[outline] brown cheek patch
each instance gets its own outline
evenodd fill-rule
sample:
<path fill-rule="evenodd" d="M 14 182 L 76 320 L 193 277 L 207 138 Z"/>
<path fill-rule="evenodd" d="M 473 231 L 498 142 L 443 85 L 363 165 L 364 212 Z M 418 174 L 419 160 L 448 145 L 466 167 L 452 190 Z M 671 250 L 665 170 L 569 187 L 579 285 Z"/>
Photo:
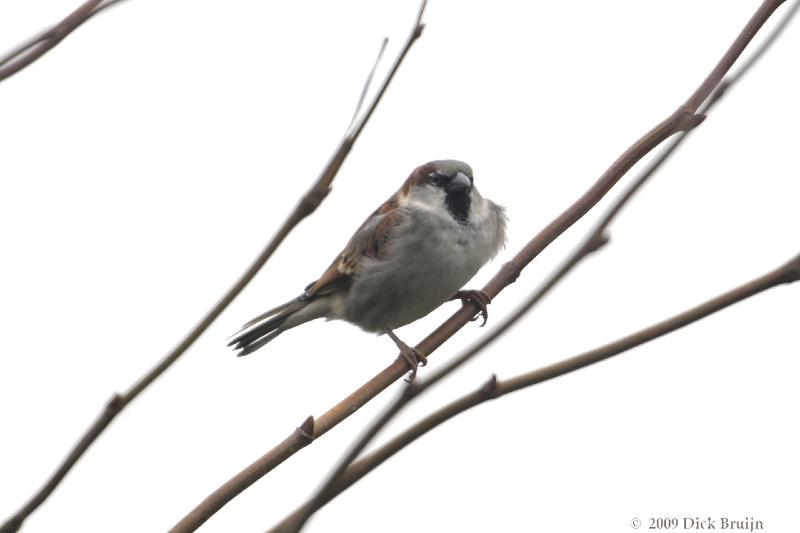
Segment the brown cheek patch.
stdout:
<path fill-rule="evenodd" d="M 435 170 L 431 163 L 427 163 L 416 168 L 406 180 L 400 190 L 403 194 L 405 197 L 413 187 L 428 179 L 429 174 Z"/>

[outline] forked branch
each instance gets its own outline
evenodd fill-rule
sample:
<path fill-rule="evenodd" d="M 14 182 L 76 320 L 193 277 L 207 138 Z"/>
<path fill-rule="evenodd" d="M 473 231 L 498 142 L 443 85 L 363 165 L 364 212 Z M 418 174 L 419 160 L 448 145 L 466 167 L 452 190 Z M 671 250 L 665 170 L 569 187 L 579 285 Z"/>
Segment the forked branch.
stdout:
<path fill-rule="evenodd" d="M 349 126 L 344 136 L 318 178 L 276 233 L 241 276 L 222 297 L 171 351 L 124 393 L 115 393 L 106 404 L 98 417 L 86 431 L 41 489 L 15 514 L 0 527 L 0 533 L 11 533 L 19 530 L 23 523 L 50 495 L 77 462 L 120 412 L 183 355 L 186 351 L 227 307 L 253 278 L 292 230 L 306 217 L 313 213 L 328 194 L 332 182 L 395 75 L 412 44 L 421 34 L 423 27 L 419 20 L 426 2 L 422 3 L 414 31 L 392 66 L 364 113 Z M 18 50 L 30 49 L 40 55 L 45 52 L 35 48 L 37 42 L 46 43 L 51 47 L 58 41 L 93 14 L 119 0 L 102 4 L 96 1 L 86 3 L 61 23 L 53 36 L 46 32 L 43 37 L 21 46 Z M 302 427 L 308 430 L 294 432 L 288 447 L 293 453 L 307 442 L 304 435 L 313 433 L 313 420 L 309 419 Z M 15 63 L 9 63 L 4 67 L 0 67 L 0 73 L 4 72 Z M 365 86 L 357 110 L 357 115 L 367 88 Z M 367 82 L 371 80 L 373 68 Z"/>

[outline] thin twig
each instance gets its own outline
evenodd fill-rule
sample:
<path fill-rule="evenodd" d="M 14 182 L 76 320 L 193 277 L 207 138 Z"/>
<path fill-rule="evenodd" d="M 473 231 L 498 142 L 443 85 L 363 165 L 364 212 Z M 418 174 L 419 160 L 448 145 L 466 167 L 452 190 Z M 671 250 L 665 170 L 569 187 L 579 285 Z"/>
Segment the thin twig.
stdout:
<path fill-rule="evenodd" d="M 764 23 L 785 0 L 765 0 L 748 22 L 718 63 L 690 98 L 675 111 L 626 150 L 586 192 L 523 247 L 482 289 L 492 299 L 517 279 L 523 268 L 594 206 L 632 166 L 667 138 L 681 131 L 688 131 L 702 122 L 704 116 L 696 114 L 697 109 L 710 94 Z M 246 488 L 287 459 L 293 454 L 277 454 L 272 450 L 249 465 L 212 493 L 172 529 L 173 533 L 191 531 L 192 516 L 202 516 L 204 521 Z M 401 355 L 395 361 L 347 397 L 314 421 L 314 440 L 348 417 L 406 373 L 408 365 Z M 476 304 L 468 302 L 415 347 L 421 354 L 428 356 L 465 325 L 479 310 Z"/>
<path fill-rule="evenodd" d="M 57 24 L 15 47 L 0 58 L 0 82 L 13 75 L 31 64 L 57 45 L 69 34 L 94 16 L 123 0 L 88 0 Z"/>
<path fill-rule="evenodd" d="M 185 352 L 235 298 L 253 278 L 294 227 L 306 217 L 313 213 L 330 191 L 331 183 L 384 93 L 407 51 L 408 44 L 394 64 L 390 72 L 355 128 L 350 127 L 312 187 L 305 194 L 278 231 L 236 282 L 180 342 L 176 347 L 143 376 L 124 394 L 115 393 L 107 403 L 97 419 L 86 431 L 57 469 L 38 492 L 15 514 L 0 527 L 0 533 L 11 533 L 18 530 L 26 518 L 44 502 L 86 451 L 121 411 L 182 356 Z M 292 443 L 287 445 L 293 454 L 306 442 L 304 435 L 313 435 L 313 419 L 309 419 L 301 426 L 305 431 L 296 431 L 292 436 Z M 367 80 L 367 85 L 371 80 L 371 75 Z M 105 7 L 116 1 L 112 0 Z M 362 93 L 369 88 L 365 87 Z"/>
<path fill-rule="evenodd" d="M 494 375 L 478 389 L 461 397 L 429 415 L 374 451 L 349 466 L 321 502 L 309 500 L 269 530 L 270 533 L 293 531 L 295 522 L 312 513 L 316 507 L 329 501 L 379 466 L 390 457 L 429 431 L 468 409 L 485 402 L 566 374 L 607 359 L 683 327 L 743 300 L 779 285 L 792 283 L 800 280 L 800 254 L 781 267 L 691 309 L 601 347 L 521 375 L 499 382 Z"/>
<path fill-rule="evenodd" d="M 313 513 L 333 497 L 332 491 L 348 467 L 391 420 L 416 398 L 482 352 L 532 309 L 539 302 L 570 272 L 587 257 L 607 244 L 608 240 L 607 229 L 623 208 L 683 143 L 693 130 L 688 130 L 675 135 L 653 160 L 636 177 L 616 199 L 564 262 L 511 314 L 469 348 L 424 378 L 413 381 L 400 392 L 393 401 L 367 428 L 351 446 L 307 503 L 293 513 L 293 520 L 283 519 L 281 531 L 297 532 L 301 529 Z M 699 114 L 707 114 L 714 106 L 763 56 L 785 29 L 800 7 L 800 0 L 796 0 L 784 14 L 779 22 L 741 66 L 723 80 L 700 108 Z"/>
<path fill-rule="evenodd" d="M 384 38 L 372 68 L 369 73 L 360 95 L 350 123 L 349 123 L 346 131 L 346 135 L 349 134 L 360 113 L 376 70 L 382 58 L 389 41 L 388 38 Z"/>

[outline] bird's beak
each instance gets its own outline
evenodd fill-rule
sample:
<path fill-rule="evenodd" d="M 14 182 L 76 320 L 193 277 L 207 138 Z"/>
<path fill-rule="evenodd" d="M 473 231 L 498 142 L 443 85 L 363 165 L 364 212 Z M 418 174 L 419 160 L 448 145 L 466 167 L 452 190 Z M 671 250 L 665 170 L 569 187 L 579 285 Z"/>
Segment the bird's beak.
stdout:
<path fill-rule="evenodd" d="M 458 171 L 456 174 L 449 182 L 446 186 L 446 190 L 447 194 L 466 194 L 472 189 L 472 180 L 468 176 Z"/>

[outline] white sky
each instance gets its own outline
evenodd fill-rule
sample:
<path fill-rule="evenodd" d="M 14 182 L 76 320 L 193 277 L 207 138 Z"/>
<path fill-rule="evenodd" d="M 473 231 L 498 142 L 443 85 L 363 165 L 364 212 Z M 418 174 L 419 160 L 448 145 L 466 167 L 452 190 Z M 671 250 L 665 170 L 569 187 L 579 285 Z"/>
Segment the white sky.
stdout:
<path fill-rule="evenodd" d="M 292 2 L 131 0 L 83 26 L 38 63 L 0 85 L 0 248 L 3 258 L 0 279 L 0 518 L 11 514 L 38 488 L 114 391 L 126 389 L 184 335 L 248 264 L 319 172 L 343 131 L 383 36 L 391 37 L 382 73 L 408 34 L 417 2 L 317 1 Z M 27 525 L 25 531 L 137 532 L 166 530 L 212 490 L 284 438 L 310 413 L 318 416 L 394 359 L 392 343 L 342 323 L 314 323 L 292 331 L 252 357 L 236 359 L 224 340 L 250 317 L 295 295 L 324 269 L 364 217 L 395 190 L 414 166 L 434 158 L 459 158 L 471 163 L 480 192 L 507 207 L 511 221 L 508 248 L 469 285 L 478 288 L 538 230 L 590 185 L 628 145 L 686 100 L 758 6 L 758 1 L 488 2 L 432 0 L 424 19 L 428 25 L 339 175 L 325 204 L 296 230 L 249 287 L 181 360 L 118 418 Z M 405 531 L 621 532 L 634 517 L 755 517 L 772 533 L 797 530 L 800 433 L 797 425 L 800 285 L 778 288 L 615 359 L 474 409 L 425 436 L 320 512 L 307 531 Z M 683 310 L 777 266 L 798 252 L 800 162 L 797 157 L 800 26 L 796 21 L 752 73 L 735 88 L 674 159 L 612 226 L 612 245 L 582 266 L 503 341 L 396 420 L 383 438 L 497 373 L 500 379 L 581 352 Z M 397 385 L 226 506 L 201 531 L 263 531 L 308 496 L 358 431 L 396 393 Z M 0 50 L 5 50 L 74 9 L 78 0 L 4 0 L 0 5 Z M 588 227 L 585 220 L 549 249 L 492 306 L 490 324 L 504 315 L 555 266 Z M 409 344 L 420 340 L 456 308 L 454 302 L 398 332 Z M 470 324 L 431 358 L 430 370 L 484 332 Z"/>

